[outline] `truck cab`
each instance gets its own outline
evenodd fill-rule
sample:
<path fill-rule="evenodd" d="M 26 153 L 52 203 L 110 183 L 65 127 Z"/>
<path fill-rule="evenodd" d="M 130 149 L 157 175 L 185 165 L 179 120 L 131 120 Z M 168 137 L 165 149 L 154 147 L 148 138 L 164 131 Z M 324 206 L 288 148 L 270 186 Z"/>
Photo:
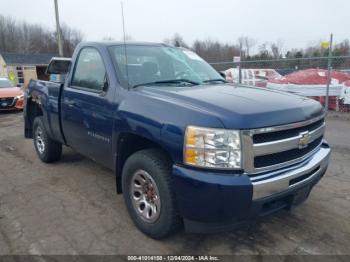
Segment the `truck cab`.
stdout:
<path fill-rule="evenodd" d="M 41 160 L 48 163 L 59 160 L 63 145 L 71 147 L 78 152 L 111 169 L 115 174 L 117 192 L 123 194 L 130 217 L 138 228 L 150 237 L 158 239 L 168 236 L 183 226 L 189 232 L 214 232 L 236 228 L 240 224 L 270 213 L 299 204 L 307 198 L 312 188 L 326 172 L 331 148 L 324 139 L 325 115 L 322 106 L 316 101 L 291 94 L 259 88 L 230 84 L 206 62 L 192 51 L 163 44 L 138 42 L 132 43 L 104 42 L 98 43 L 82 43 L 76 49 L 72 58 L 63 61 L 54 59 L 49 67 L 48 73 L 65 75 L 64 82 L 44 81 L 31 81 L 25 96 L 25 137 L 33 139 L 36 152 Z"/>

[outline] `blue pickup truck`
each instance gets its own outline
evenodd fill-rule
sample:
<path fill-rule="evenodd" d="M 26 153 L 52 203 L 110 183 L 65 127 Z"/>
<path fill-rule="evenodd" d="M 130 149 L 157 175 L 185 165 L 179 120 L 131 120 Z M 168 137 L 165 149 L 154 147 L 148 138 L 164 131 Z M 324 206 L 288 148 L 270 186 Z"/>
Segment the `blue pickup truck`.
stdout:
<path fill-rule="evenodd" d="M 151 43 L 81 43 L 76 49 L 72 59 L 53 59 L 47 73 L 65 75 L 65 81 L 31 81 L 25 96 L 25 137 L 34 140 L 34 146 L 39 158 L 47 163 L 59 160 L 63 145 L 71 147 L 76 151 L 113 170 L 116 178 L 116 191 L 123 194 L 128 211 L 135 225 L 148 236 L 157 239 L 164 238 L 182 227 L 191 232 L 215 232 L 232 229 L 242 224 L 281 209 L 289 209 L 305 200 L 313 187 L 326 172 L 331 149 L 324 139 L 325 121 L 325 112 L 318 102 L 304 97 L 260 88 L 246 87 L 227 83 L 224 78 L 194 52 L 186 49 Z"/>

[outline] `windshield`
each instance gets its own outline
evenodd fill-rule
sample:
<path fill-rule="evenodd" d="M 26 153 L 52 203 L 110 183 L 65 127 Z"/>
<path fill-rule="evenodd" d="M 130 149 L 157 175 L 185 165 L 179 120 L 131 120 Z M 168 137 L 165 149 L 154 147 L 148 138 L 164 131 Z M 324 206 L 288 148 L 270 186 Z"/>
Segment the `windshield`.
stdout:
<path fill-rule="evenodd" d="M 6 88 L 13 87 L 13 85 L 9 80 L 5 79 L 0 79 L 0 88 Z"/>
<path fill-rule="evenodd" d="M 128 86 L 133 87 L 144 84 L 149 84 L 170 85 L 168 84 L 178 85 L 182 84 L 193 85 L 207 83 L 211 81 L 218 81 L 225 82 L 219 73 L 194 52 L 179 48 L 164 46 L 130 45 L 111 46 L 111 53 L 117 65 L 117 71 L 121 75 L 122 84 L 126 87 Z"/>

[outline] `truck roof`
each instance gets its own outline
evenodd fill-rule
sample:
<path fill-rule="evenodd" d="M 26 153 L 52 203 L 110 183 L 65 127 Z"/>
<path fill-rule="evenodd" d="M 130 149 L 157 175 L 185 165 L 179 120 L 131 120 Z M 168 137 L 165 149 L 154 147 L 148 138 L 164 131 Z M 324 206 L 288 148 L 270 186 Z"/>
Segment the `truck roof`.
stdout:
<path fill-rule="evenodd" d="M 79 44 L 84 46 L 89 45 L 97 46 L 100 45 L 106 46 L 121 45 L 125 45 L 123 44 L 130 45 L 139 45 L 158 46 L 170 46 L 164 43 L 151 42 L 133 41 L 126 41 L 125 43 L 122 41 L 92 41 L 90 42 L 83 42 Z"/>

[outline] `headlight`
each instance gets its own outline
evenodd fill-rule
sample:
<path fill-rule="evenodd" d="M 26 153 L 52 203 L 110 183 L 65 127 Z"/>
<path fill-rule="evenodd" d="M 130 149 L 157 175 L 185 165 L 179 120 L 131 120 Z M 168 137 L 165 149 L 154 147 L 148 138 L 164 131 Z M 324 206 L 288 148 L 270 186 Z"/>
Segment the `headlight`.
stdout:
<path fill-rule="evenodd" d="M 192 166 L 212 168 L 227 169 L 241 169 L 241 151 L 240 134 L 238 130 L 217 129 L 188 126 L 186 130 L 184 145 L 184 163 Z"/>
<path fill-rule="evenodd" d="M 24 94 L 21 95 L 17 96 L 16 95 L 15 99 L 20 100 L 22 100 L 24 98 Z"/>

